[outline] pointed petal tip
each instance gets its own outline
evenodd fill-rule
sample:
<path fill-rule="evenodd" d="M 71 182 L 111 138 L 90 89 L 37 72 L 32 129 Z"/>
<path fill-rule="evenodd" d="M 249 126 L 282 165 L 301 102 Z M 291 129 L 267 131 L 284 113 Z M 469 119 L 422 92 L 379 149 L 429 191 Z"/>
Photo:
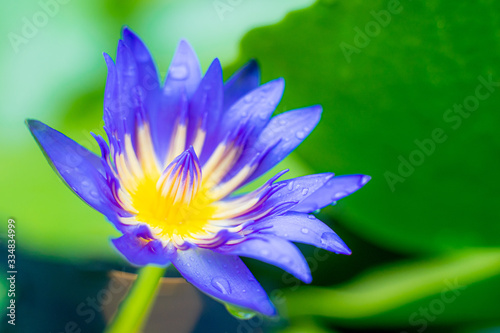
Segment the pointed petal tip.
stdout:
<path fill-rule="evenodd" d="M 195 53 L 194 49 L 187 39 L 186 38 L 182 38 L 179 40 L 178 47 L 178 51 L 185 51 L 183 52 L 189 51 L 193 53 Z"/>
<path fill-rule="evenodd" d="M 44 123 L 40 121 L 35 119 L 27 118 L 26 120 L 25 118 L 25 123 L 28 128 L 32 134 L 33 135 L 37 134 L 36 133 L 46 129 L 48 126 L 44 124 Z"/>
<path fill-rule="evenodd" d="M 254 58 L 250 59 L 247 63 L 247 66 L 250 68 L 254 68 L 259 69 L 259 65 L 258 61 Z"/>
<path fill-rule="evenodd" d="M 28 118 L 25 119 L 25 124 L 30 128 L 35 125 L 35 124 L 40 121 L 38 121 L 34 119 Z"/>
<path fill-rule="evenodd" d="M 122 32 L 121 30 L 122 36 L 130 35 L 135 36 L 137 35 L 126 25 L 125 24 L 122 28 Z"/>
<path fill-rule="evenodd" d="M 362 187 L 363 186 L 365 185 L 371 180 L 371 176 L 367 175 L 360 175 L 362 176 L 361 179 L 360 183 Z"/>
<path fill-rule="evenodd" d="M 322 105 L 316 104 L 318 105 L 314 105 L 310 107 L 312 111 L 317 112 L 321 114 L 323 110 L 323 109 Z"/>
<path fill-rule="evenodd" d="M 301 281 L 307 284 L 310 284 L 311 283 L 313 279 L 312 280 L 312 276 L 310 272 L 308 272 L 308 273 L 298 277 Z"/>

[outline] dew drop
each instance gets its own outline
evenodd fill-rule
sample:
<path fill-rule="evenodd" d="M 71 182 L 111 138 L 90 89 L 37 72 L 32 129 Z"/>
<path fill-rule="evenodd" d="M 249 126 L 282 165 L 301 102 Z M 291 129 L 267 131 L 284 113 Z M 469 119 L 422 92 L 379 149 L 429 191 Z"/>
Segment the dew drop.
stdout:
<path fill-rule="evenodd" d="M 311 219 L 315 219 L 315 216 L 313 215 L 308 215 L 308 218 Z"/>
<path fill-rule="evenodd" d="M 92 196 L 94 198 L 99 198 L 99 195 L 97 191 L 96 190 L 92 190 L 91 192 L 90 190 L 90 194 L 89 192 L 90 196 Z"/>
<path fill-rule="evenodd" d="M 176 252 L 176 247 L 170 242 L 169 242 L 166 247 L 166 250 L 167 254 L 172 254 Z"/>
<path fill-rule="evenodd" d="M 250 103 L 254 100 L 252 99 L 254 99 L 252 95 L 251 94 L 247 94 L 247 96 L 246 94 L 243 100 L 245 101 L 243 102 Z"/>
<path fill-rule="evenodd" d="M 175 80 L 185 80 L 187 77 L 189 72 L 187 66 L 183 64 L 179 65 L 175 65 L 170 67 L 169 72 L 170 77 Z"/>
<path fill-rule="evenodd" d="M 285 256 L 281 258 L 281 262 L 284 264 L 288 264 L 292 262 L 292 259 L 290 257 L 286 256 Z"/>
<path fill-rule="evenodd" d="M 282 120 L 279 121 L 279 124 L 281 125 L 285 125 L 288 123 L 286 121 L 282 119 Z"/>
<path fill-rule="evenodd" d="M 89 186 L 90 184 L 91 183 L 87 180 L 85 179 L 81 181 L 81 185 L 85 187 Z"/>
<path fill-rule="evenodd" d="M 227 303 L 225 304 L 226 308 L 230 314 L 239 319 L 247 320 L 250 319 L 256 315 L 256 312 L 246 309 L 230 304 Z"/>
<path fill-rule="evenodd" d="M 299 139 L 304 139 L 305 137 L 305 133 L 301 131 L 299 131 L 296 133 L 296 137 Z"/>
<path fill-rule="evenodd" d="M 290 191 L 294 190 L 293 189 L 294 182 L 292 181 L 291 180 L 288 184 L 288 186 L 287 186 Z"/>
<path fill-rule="evenodd" d="M 336 193 L 335 193 L 332 198 L 332 199 L 337 200 L 342 198 L 348 195 L 348 193 L 346 192 L 341 191 Z"/>
<path fill-rule="evenodd" d="M 304 227 L 304 228 L 301 229 L 301 232 L 305 234 L 308 234 L 309 233 L 309 229 L 308 229 Z"/>
<path fill-rule="evenodd" d="M 304 196 L 308 194 L 309 190 L 308 188 L 304 188 L 301 193 L 303 194 L 301 195 L 305 195 Z"/>
<path fill-rule="evenodd" d="M 167 96 L 172 94 L 172 89 L 169 87 L 165 87 L 163 91 L 164 95 L 168 95 Z"/>
<path fill-rule="evenodd" d="M 212 286 L 217 290 L 222 293 L 222 294 L 227 295 L 231 293 L 231 288 L 229 282 L 226 278 L 222 277 L 214 277 L 211 281 Z"/>
<path fill-rule="evenodd" d="M 71 167 L 73 167 L 78 165 L 81 163 L 82 159 L 78 154 L 66 154 L 66 164 Z"/>

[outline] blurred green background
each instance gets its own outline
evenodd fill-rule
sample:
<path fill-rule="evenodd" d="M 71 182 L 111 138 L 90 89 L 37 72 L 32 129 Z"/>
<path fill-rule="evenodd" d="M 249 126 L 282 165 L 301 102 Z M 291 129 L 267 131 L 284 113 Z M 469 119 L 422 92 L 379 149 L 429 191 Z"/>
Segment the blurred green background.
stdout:
<path fill-rule="evenodd" d="M 286 92 L 277 112 L 320 103 L 324 109 L 322 121 L 308 139 L 280 167 L 291 167 L 293 176 L 314 172 L 361 173 L 372 175 L 372 181 L 362 190 L 318 214 L 350 245 L 354 255 L 343 257 L 301 245 L 313 273 L 313 286 L 306 286 L 276 268 L 250 260 L 246 261 L 280 309 L 280 321 L 257 317 L 245 322 L 230 316 L 221 305 L 203 296 L 201 313 L 193 325 L 193 332 L 285 332 L 289 333 L 342 332 L 500 332 L 500 198 L 497 175 L 500 158 L 500 2 L 491 0 L 459 3 L 448 1 L 273 0 L 103 1 L 53 0 L 6 2 L 0 15 L 2 88 L 0 102 L 0 147 L 3 158 L 0 164 L 0 240 L 5 258 L 0 258 L 0 309 L 6 309 L 6 230 L 8 217 L 16 220 L 18 280 L 17 284 L 18 322 L 14 331 L 3 315 L 0 330 L 19 332 L 61 332 L 69 320 L 77 322 L 82 332 L 100 332 L 105 322 L 101 313 L 88 324 L 75 311 L 79 303 L 106 286 L 110 269 L 135 271 L 110 248 L 109 239 L 117 234 L 113 228 L 69 191 L 50 168 L 24 125 L 24 118 L 36 118 L 60 130 L 93 151 L 98 149 L 88 132 L 102 133 L 102 102 L 106 73 L 102 52 L 114 55 L 122 25 L 127 25 L 137 32 L 151 49 L 163 76 L 166 72 L 178 40 L 186 37 L 196 50 L 205 71 L 212 59 L 219 56 L 227 77 L 252 57 L 260 62 L 263 82 L 279 77 L 286 78 Z M 168 328 L 169 320 L 180 320 L 166 316 L 150 319 Z"/>

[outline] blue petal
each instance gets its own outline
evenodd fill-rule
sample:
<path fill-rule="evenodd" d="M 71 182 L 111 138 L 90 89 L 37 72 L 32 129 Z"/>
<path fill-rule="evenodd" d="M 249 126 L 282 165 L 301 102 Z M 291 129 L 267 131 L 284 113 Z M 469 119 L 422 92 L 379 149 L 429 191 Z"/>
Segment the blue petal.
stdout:
<path fill-rule="evenodd" d="M 157 107 L 148 110 L 151 128 L 151 133 L 155 150 L 160 161 L 164 160 L 167 154 L 174 131 L 178 124 L 185 124 L 187 120 L 189 104 L 189 100 L 196 90 L 200 82 L 201 74 L 199 63 L 195 53 L 187 41 L 181 40 L 175 53 L 171 63 L 169 69 Z"/>
<path fill-rule="evenodd" d="M 266 315 L 275 315 L 275 310 L 265 292 L 242 261 L 237 256 L 220 254 L 207 249 L 191 248 L 190 249 L 176 252 L 172 257 L 171 262 L 184 277 L 188 281 L 207 294 L 223 301 L 242 307 L 257 311 Z"/>
<path fill-rule="evenodd" d="M 321 174 L 316 174 L 304 176 L 278 182 L 272 185 L 276 189 L 272 195 L 267 200 L 264 204 L 264 210 L 274 207 L 284 203 L 292 203 L 291 209 L 297 205 L 328 182 L 334 175 L 333 173 L 325 173 Z"/>
<path fill-rule="evenodd" d="M 26 123 L 35 139 L 44 153 L 47 159 L 55 171 L 72 190 L 76 194 L 89 205 L 110 219 L 111 221 L 116 222 L 117 214 L 124 216 L 128 216 L 117 204 L 105 179 L 105 172 L 100 158 L 96 155 L 61 133 L 36 120 L 28 119 Z"/>
<path fill-rule="evenodd" d="M 272 118 L 254 143 L 246 147 L 239 160 L 224 180 L 230 179 L 233 176 L 243 167 L 248 164 L 255 163 L 259 164 L 256 169 L 243 185 L 257 178 L 269 170 L 282 160 L 300 144 L 305 139 L 318 123 L 321 115 L 321 106 L 314 106 L 290 111 L 278 115 Z"/>
<path fill-rule="evenodd" d="M 133 233 L 127 233 L 117 239 L 113 239 L 112 242 L 119 252 L 132 264 L 138 266 L 143 266 L 149 264 L 153 264 L 163 266 L 170 264 L 168 251 L 163 246 L 160 240 L 153 240 L 140 237 L 142 231 L 138 230 Z"/>
<path fill-rule="evenodd" d="M 311 192 L 309 196 L 291 209 L 293 211 L 309 213 L 335 202 L 349 195 L 363 187 L 371 178 L 370 176 L 357 174 L 359 175 L 346 175 L 334 177 L 329 180 L 320 188 L 313 192 Z"/>
<path fill-rule="evenodd" d="M 138 84 L 142 87 L 145 94 L 157 90 L 160 86 L 159 77 L 157 69 L 150 53 L 146 46 L 136 34 L 127 27 L 125 27 L 123 31 L 123 39 L 126 46 L 130 49 L 137 64 L 138 76 Z"/>
<path fill-rule="evenodd" d="M 286 239 L 290 241 L 308 244 L 336 253 L 350 255 L 351 251 L 338 235 L 329 227 L 324 223 L 313 216 L 308 214 L 293 212 L 289 212 L 283 215 L 270 217 L 259 222 L 254 228 L 259 229 L 261 233 L 269 233 Z"/>
<path fill-rule="evenodd" d="M 108 69 L 108 76 L 105 93 L 104 106 L 104 119 L 107 133 L 111 143 L 118 152 L 121 148 L 125 134 L 129 134 L 134 137 L 137 112 L 144 113 L 145 101 L 144 93 L 138 84 L 139 78 L 139 70 L 131 50 L 128 47 L 123 40 L 119 40 L 115 65 L 109 55 L 104 54 Z"/>
<path fill-rule="evenodd" d="M 236 131 L 246 134 L 251 136 L 251 132 L 256 136 L 261 132 L 268 122 L 271 115 L 280 101 L 284 91 L 284 79 L 276 79 L 265 84 L 255 89 L 240 99 L 225 112 L 220 127 L 220 140 L 231 132 L 236 133 Z"/>
<path fill-rule="evenodd" d="M 192 48 L 187 41 L 181 39 L 170 65 L 164 85 L 164 91 L 166 95 L 172 94 L 178 94 L 181 90 L 185 90 L 188 96 L 191 97 L 195 91 L 201 79 L 201 71 L 197 56 Z"/>
<path fill-rule="evenodd" d="M 202 162 L 208 159 L 217 144 L 216 139 L 218 135 L 217 129 L 221 118 L 223 98 L 223 86 L 222 69 L 219 60 L 215 59 L 210 66 L 201 81 L 190 102 L 189 109 L 189 119 L 188 142 L 192 144 L 196 135 L 198 128 L 202 128 L 206 133 L 206 137 L 204 145 L 202 149 L 202 154 L 198 153 Z"/>
<path fill-rule="evenodd" d="M 251 60 L 242 67 L 225 83 L 224 88 L 224 110 L 226 110 L 239 100 L 242 97 L 259 86 L 260 80 L 260 72 L 258 64 L 255 60 Z"/>
<path fill-rule="evenodd" d="M 221 252 L 241 256 L 253 258 L 270 264 L 279 267 L 295 276 L 306 283 L 310 283 L 312 279 L 308 265 L 302 254 L 295 245 L 284 239 L 267 234 L 263 234 L 258 236 L 252 236 L 243 242 L 235 245 L 228 245 L 227 247 L 220 249 Z"/>

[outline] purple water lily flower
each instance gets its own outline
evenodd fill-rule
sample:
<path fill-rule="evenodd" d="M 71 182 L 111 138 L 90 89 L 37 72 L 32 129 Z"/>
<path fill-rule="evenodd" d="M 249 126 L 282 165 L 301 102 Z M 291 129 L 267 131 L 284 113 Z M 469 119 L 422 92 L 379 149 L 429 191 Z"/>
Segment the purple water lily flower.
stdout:
<path fill-rule="evenodd" d="M 255 61 L 250 61 L 227 81 L 223 81 L 220 62 L 216 58 L 202 77 L 196 54 L 186 41 L 181 41 L 174 56 L 164 83 L 160 83 L 158 72 L 149 52 L 141 40 L 126 27 L 118 44 L 116 63 L 105 53 L 108 72 L 104 101 L 104 120 L 108 143 L 100 136 L 94 135 L 101 149 L 101 156 L 96 155 L 61 133 L 36 120 L 27 120 L 28 127 L 54 169 L 71 189 L 85 202 L 104 215 L 124 235 L 111 241 L 118 251 L 132 264 L 140 266 L 150 264 L 165 266 L 171 263 L 191 283 L 204 292 L 222 301 L 269 315 L 276 313 L 265 292 L 239 257 L 254 258 L 281 268 L 307 283 L 311 282 L 310 270 L 302 254 L 292 242 L 305 243 L 340 254 L 351 254 L 350 250 L 336 233 L 310 213 L 354 192 L 367 183 L 370 177 L 363 175 L 335 176 L 331 173 L 316 174 L 283 181 L 276 181 L 284 172 L 278 174 L 250 193 L 234 196 L 234 191 L 259 177 L 283 159 L 304 140 L 320 120 L 321 106 L 314 106 L 290 111 L 271 117 L 283 94 L 284 80 L 279 79 L 260 85 L 259 68 Z"/>

